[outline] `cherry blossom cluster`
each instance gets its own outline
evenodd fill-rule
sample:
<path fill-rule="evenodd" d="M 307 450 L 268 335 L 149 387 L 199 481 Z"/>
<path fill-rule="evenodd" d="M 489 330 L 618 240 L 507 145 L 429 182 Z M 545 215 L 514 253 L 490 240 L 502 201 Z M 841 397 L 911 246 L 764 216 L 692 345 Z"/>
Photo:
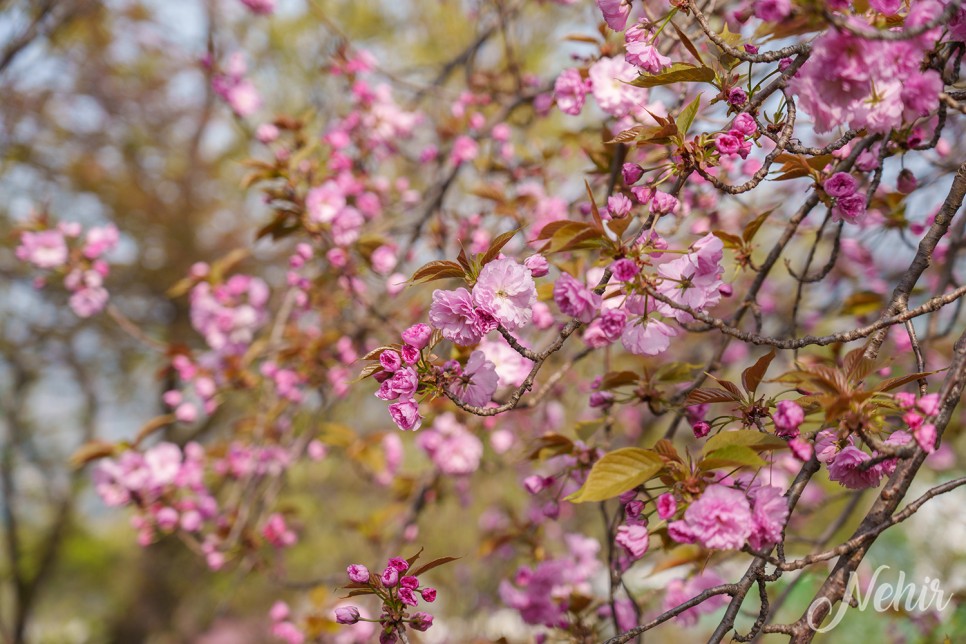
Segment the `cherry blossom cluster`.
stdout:
<path fill-rule="evenodd" d="M 380 624 L 379 644 L 391 644 L 398 641 L 407 628 L 422 632 L 427 631 L 433 624 L 434 616 L 423 611 L 409 613 L 410 609 L 418 607 L 420 599 L 428 604 L 436 601 L 437 592 L 435 588 L 421 584 L 417 574 L 409 574 L 412 563 L 401 557 L 392 557 L 380 575 L 371 574 L 366 566 L 359 564 L 352 564 L 346 569 L 350 583 L 345 587 L 356 591 L 364 589 L 378 597 L 382 603 L 382 611 L 379 619 L 366 619 L 356 606 L 347 605 L 337 608 L 334 613 L 336 622 L 350 626 L 364 620 Z"/>
<path fill-rule="evenodd" d="M 225 540 L 237 519 L 236 509 L 222 504 L 208 485 L 211 478 L 242 483 L 257 478 L 279 475 L 293 463 L 291 452 L 276 446 L 256 447 L 233 441 L 223 456 L 210 455 L 198 443 L 189 443 L 182 449 L 171 442 L 161 442 L 142 451 L 127 449 L 117 456 L 101 459 L 94 468 L 93 477 L 95 490 L 107 506 L 132 506 L 137 510 L 131 522 L 138 532 L 138 541 L 143 546 L 147 546 L 161 536 L 176 533 L 192 538 L 212 569 L 222 568 L 235 545 Z M 274 512 L 264 517 L 258 529 L 266 544 L 279 548 L 289 547 L 297 541 L 297 536 L 280 513 Z M 324 456 L 324 448 L 319 443 L 315 455 L 316 459 Z"/>
<path fill-rule="evenodd" d="M 710 550 L 739 550 L 747 544 L 757 550 L 773 545 L 781 539 L 783 529 L 788 516 L 788 507 L 781 489 L 774 486 L 758 484 L 743 490 L 719 482 L 708 486 L 697 499 L 687 505 L 682 518 L 668 523 L 668 533 L 671 539 L 680 543 L 698 543 Z M 669 519 L 677 512 L 676 504 L 666 501 L 665 513 Z"/>
<path fill-rule="evenodd" d="M 567 550 L 562 556 L 543 560 L 535 566 L 521 566 L 511 580 L 504 580 L 499 587 L 500 597 L 505 604 L 517 610 L 526 623 L 557 628 L 568 628 L 573 617 L 571 602 L 577 595 L 593 596 L 591 580 L 601 567 L 597 557 L 601 544 L 595 539 L 578 534 L 567 534 L 562 538 Z"/>
<path fill-rule="evenodd" d="M 40 289 L 53 277 L 62 277 L 65 288 L 71 293 L 68 303 L 72 311 L 79 317 L 87 318 L 102 310 L 110 296 L 103 283 L 111 270 L 104 256 L 114 249 L 119 241 L 119 230 L 112 224 L 100 227 L 90 227 L 85 234 L 81 225 L 75 222 L 63 222 L 53 227 L 40 220 L 20 232 L 20 242 L 15 252 L 18 259 L 44 271 L 44 275 L 35 280 L 35 286 Z"/>

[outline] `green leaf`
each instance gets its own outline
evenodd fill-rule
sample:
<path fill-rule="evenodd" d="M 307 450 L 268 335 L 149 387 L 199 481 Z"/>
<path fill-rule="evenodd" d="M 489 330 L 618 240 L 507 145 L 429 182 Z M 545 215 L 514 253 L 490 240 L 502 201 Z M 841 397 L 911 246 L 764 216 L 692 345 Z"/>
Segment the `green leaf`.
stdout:
<path fill-rule="evenodd" d="M 686 138 L 689 129 L 695 119 L 700 107 L 701 94 L 699 94 L 684 108 L 675 121 L 678 129 L 682 136 Z"/>
<path fill-rule="evenodd" d="M 664 467 L 664 463 L 660 456 L 652 451 L 639 448 L 622 448 L 606 454 L 594 464 L 583 487 L 564 499 L 574 503 L 603 501 L 617 496 L 640 485 L 658 474 Z"/>
<path fill-rule="evenodd" d="M 703 66 L 700 67 L 685 63 L 675 63 L 659 74 L 642 75 L 628 84 L 635 86 L 647 88 L 681 82 L 712 82 L 715 78 L 715 73 L 711 68 Z"/>
<path fill-rule="evenodd" d="M 703 450 L 704 454 L 709 455 L 715 451 L 729 446 L 743 446 L 758 450 L 766 450 L 781 449 L 787 447 L 787 442 L 773 435 L 758 431 L 759 430 L 745 430 L 723 431 L 708 439 Z"/>
<path fill-rule="evenodd" d="M 671 383 L 683 382 L 692 379 L 694 372 L 701 366 L 684 362 L 671 362 L 663 365 L 654 373 L 653 380 Z"/>
<path fill-rule="evenodd" d="M 709 453 L 698 465 L 699 469 L 705 471 L 725 467 L 751 467 L 755 468 L 762 467 L 767 464 L 754 449 L 743 445 L 729 445 Z"/>

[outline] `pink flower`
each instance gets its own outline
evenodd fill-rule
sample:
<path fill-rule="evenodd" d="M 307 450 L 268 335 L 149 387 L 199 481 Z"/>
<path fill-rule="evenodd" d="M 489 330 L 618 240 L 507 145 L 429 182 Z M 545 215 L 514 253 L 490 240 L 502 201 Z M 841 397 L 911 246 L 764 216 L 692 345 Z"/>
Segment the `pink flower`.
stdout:
<path fill-rule="evenodd" d="M 347 567 L 347 573 L 350 580 L 356 583 L 368 583 L 370 577 L 370 573 L 366 566 L 359 564 L 353 564 Z"/>
<path fill-rule="evenodd" d="M 625 185 L 630 186 L 636 183 L 643 176 L 644 170 L 639 164 L 633 163 L 625 163 L 622 167 L 622 177 Z"/>
<path fill-rule="evenodd" d="M 630 282 L 640 271 L 640 267 L 633 260 L 626 258 L 622 258 L 611 264 L 610 268 L 614 278 L 621 282 Z"/>
<path fill-rule="evenodd" d="M 432 603 L 435 601 L 437 594 L 437 590 L 432 587 L 424 587 L 419 591 L 425 602 Z"/>
<path fill-rule="evenodd" d="M 320 186 L 310 189 L 305 197 L 306 210 L 311 221 L 319 223 L 331 223 L 335 218 L 346 206 L 346 200 L 343 191 L 335 182 L 330 180 L 325 182 Z"/>
<path fill-rule="evenodd" d="M 791 12 L 791 4 L 790 0 L 756 0 L 754 4 L 754 12 L 756 17 L 767 22 L 782 22 Z"/>
<path fill-rule="evenodd" d="M 708 487 L 697 501 L 693 502 L 687 509 L 683 520 L 673 522 L 669 527 L 674 526 L 677 534 L 691 537 L 708 549 L 738 550 L 744 545 L 752 531 L 752 512 L 747 498 L 743 492 L 717 484 Z"/>
<path fill-rule="evenodd" d="M 836 204 L 832 211 L 832 221 L 844 220 L 849 223 L 857 223 L 862 219 L 866 212 L 866 195 L 857 193 L 846 197 L 841 197 L 836 200 Z"/>
<path fill-rule="evenodd" d="M 434 618 L 433 615 L 423 612 L 415 612 L 410 619 L 410 625 L 412 629 L 423 633 L 432 627 Z"/>
<path fill-rule="evenodd" d="M 478 469 L 483 453 L 483 443 L 461 423 L 455 417 L 452 413 L 447 412 L 437 417 L 430 429 L 420 433 L 416 442 L 427 454 L 442 473 L 456 476 L 470 474 Z"/>
<path fill-rule="evenodd" d="M 857 189 L 856 179 L 849 174 L 844 172 L 837 172 L 824 181 L 823 188 L 828 195 L 836 198 L 849 196 L 854 194 Z"/>
<path fill-rule="evenodd" d="M 401 557 L 394 557 L 389 559 L 388 565 L 392 567 L 401 573 L 408 571 L 410 566 L 407 560 Z"/>
<path fill-rule="evenodd" d="M 843 486 L 850 489 L 861 489 L 878 486 L 881 474 L 874 468 L 860 469 L 861 465 L 871 460 L 870 456 L 853 445 L 848 445 L 836 454 L 828 463 L 829 476 L 830 480 L 839 482 Z"/>
<path fill-rule="evenodd" d="M 603 15 L 604 20 L 609 27 L 615 31 L 624 31 L 631 8 L 629 0 L 597 0 L 597 4 Z"/>
<path fill-rule="evenodd" d="M 940 409 L 940 399 L 938 393 L 932 393 L 921 397 L 916 404 L 921 411 L 927 416 L 933 416 L 939 413 Z"/>
<path fill-rule="evenodd" d="M 938 437 L 936 427 L 930 423 L 924 423 L 913 430 L 913 434 L 917 442 L 922 449 L 929 454 L 931 454 L 936 451 L 936 441 Z"/>
<path fill-rule="evenodd" d="M 724 583 L 723 579 L 711 571 L 705 571 L 688 580 L 680 579 L 674 579 L 669 582 L 662 606 L 663 610 L 667 611 L 699 595 L 706 590 Z M 728 595 L 723 594 L 714 596 L 703 602 L 678 614 L 675 619 L 683 626 L 695 625 L 701 614 L 713 612 L 728 603 Z"/>
<path fill-rule="evenodd" d="M 798 429 L 804 420 L 804 411 L 795 401 L 784 400 L 777 403 L 777 409 L 772 415 L 777 435 L 783 438 L 795 438 L 798 434 Z"/>
<path fill-rule="evenodd" d="M 721 155 L 728 156 L 736 155 L 741 146 L 741 142 L 729 133 L 722 133 L 717 135 L 715 142 L 716 148 Z"/>
<path fill-rule="evenodd" d="M 119 240 L 119 233 L 117 228 L 113 225 L 109 225 L 104 227 L 95 227 L 90 229 L 85 238 L 85 245 L 82 252 L 89 259 L 95 259 L 115 248 Z"/>
<path fill-rule="evenodd" d="M 614 218 L 623 218 L 629 213 L 632 207 L 631 201 L 624 194 L 617 194 L 609 197 L 607 203 L 607 212 Z"/>
<path fill-rule="evenodd" d="M 495 324 L 489 328 L 488 320 L 481 317 L 481 311 L 478 311 L 470 294 L 465 288 L 460 288 L 454 291 L 435 290 L 433 294 L 429 315 L 431 325 L 442 332 L 443 337 L 461 346 L 468 346 L 478 343 L 485 333 L 495 328 Z"/>
<path fill-rule="evenodd" d="M 336 621 L 340 624 L 344 624 L 348 625 L 357 623 L 360 619 L 360 613 L 357 607 L 351 606 L 343 606 L 335 609 L 335 615 Z"/>
<path fill-rule="evenodd" d="M 555 283 L 553 291 L 554 300 L 561 312 L 586 324 L 590 322 L 596 316 L 601 303 L 601 296 L 587 287 L 568 273 L 563 273 Z"/>
<path fill-rule="evenodd" d="M 703 420 L 700 420 L 692 424 L 692 430 L 695 437 L 700 439 L 706 436 L 710 433 L 711 426 L 708 422 Z"/>
<path fill-rule="evenodd" d="M 528 257 L 524 260 L 524 266 L 530 271 L 533 278 L 537 278 L 542 277 L 548 274 L 550 265 L 546 258 L 540 254 L 535 254 Z"/>
<path fill-rule="evenodd" d="M 557 105 L 562 112 L 569 115 L 579 115 L 584 105 L 589 88 L 589 83 L 583 79 L 578 69 L 571 68 L 563 71 L 557 78 L 554 85 L 554 95 Z"/>
<path fill-rule="evenodd" d="M 69 298 L 68 303 L 71 309 L 78 317 L 85 318 L 89 317 L 100 311 L 106 306 L 109 296 L 107 290 L 99 286 L 83 288 L 74 292 Z"/>
<path fill-rule="evenodd" d="M 665 493 L 658 497 L 657 502 L 657 511 L 660 519 L 665 520 L 673 516 L 677 510 L 677 502 L 673 494 Z"/>
<path fill-rule="evenodd" d="M 651 201 L 650 212 L 658 216 L 662 215 L 674 213 L 677 209 L 679 205 L 679 200 L 672 195 L 659 191 L 654 191 Z"/>
<path fill-rule="evenodd" d="M 722 284 L 717 270 L 702 270 L 700 255 L 687 255 L 658 266 L 658 274 L 664 279 L 656 290 L 679 305 L 700 311 L 715 305 L 721 300 L 720 288 Z M 692 320 L 690 313 L 662 304 L 658 307 L 662 313 L 672 316 L 680 322 L 688 322 Z"/>
<path fill-rule="evenodd" d="M 386 401 L 393 400 L 400 398 L 407 399 L 412 397 L 417 391 L 419 384 L 419 378 L 417 372 L 409 366 L 398 370 L 389 378 L 382 383 L 376 397 Z"/>
<path fill-rule="evenodd" d="M 788 516 L 788 505 L 779 487 L 770 486 L 759 486 L 749 490 L 749 495 L 753 502 L 752 513 L 754 524 L 753 530 L 749 538 L 749 543 L 753 549 L 759 550 L 776 543 L 781 539 L 781 534 Z"/>
<path fill-rule="evenodd" d="M 472 292 L 473 298 L 477 306 L 485 308 L 508 330 L 518 329 L 528 325 L 532 317 L 532 307 L 536 300 L 536 288 L 530 271 L 523 265 L 509 258 L 493 260 L 485 265 L 481 271 Z"/>
<path fill-rule="evenodd" d="M 244 5 L 250 9 L 253 13 L 265 15 L 270 14 L 275 10 L 275 0 L 240 0 Z"/>
<path fill-rule="evenodd" d="M 908 169 L 903 169 L 899 174 L 897 180 L 897 190 L 902 194 L 908 194 L 914 191 L 917 186 L 917 181 L 915 175 Z"/>
<path fill-rule="evenodd" d="M 667 349 L 670 343 L 670 339 L 678 334 L 677 330 L 664 322 L 651 318 L 640 318 L 626 324 L 621 335 L 621 342 L 625 349 L 636 355 L 659 355 Z"/>
<path fill-rule="evenodd" d="M 493 363 L 488 360 L 482 351 L 477 350 L 470 355 L 462 374 L 452 388 L 453 394 L 463 403 L 478 407 L 484 406 L 492 400 L 492 396 L 498 385 L 498 377 Z"/>
<path fill-rule="evenodd" d="M 16 255 L 19 260 L 28 262 L 39 268 L 57 268 L 65 264 L 68 259 L 68 249 L 63 234 L 58 230 L 47 230 L 38 232 L 22 232 L 20 240 L 20 244 L 16 250 Z"/>
<path fill-rule="evenodd" d="M 452 162 L 458 165 L 465 162 L 473 160 L 478 155 L 478 144 L 474 139 L 466 135 L 461 135 L 455 139 L 451 152 L 450 158 Z"/>
<path fill-rule="evenodd" d="M 277 548 L 288 547 L 296 543 L 297 537 L 294 532 L 288 529 L 282 515 L 278 513 L 273 513 L 268 519 L 263 529 L 263 535 L 268 542 Z"/>
<path fill-rule="evenodd" d="M 869 5 L 876 11 L 882 14 L 890 16 L 896 14 L 902 5 L 902 0 L 869 0 Z"/>
<path fill-rule="evenodd" d="M 634 559 L 639 559 L 647 552 L 649 545 L 649 535 L 646 527 L 641 525 L 622 525 L 618 527 L 615 542 L 619 545 Z"/>
<path fill-rule="evenodd" d="M 928 70 L 924 72 L 914 70 L 903 79 L 900 96 L 904 107 L 903 117 L 909 122 L 919 117 L 926 116 L 937 106 L 939 93 L 943 91 L 943 81 L 936 70 Z"/>
<path fill-rule="evenodd" d="M 394 566 L 390 565 L 386 567 L 381 576 L 381 581 L 384 587 L 389 588 L 396 586 L 399 580 L 399 571 Z"/>
<path fill-rule="evenodd" d="M 401 367 L 402 361 L 399 353 L 393 350 L 384 350 L 379 357 L 379 361 L 384 370 L 388 372 L 395 372 Z"/>
<path fill-rule="evenodd" d="M 273 621 L 278 622 L 288 619 L 290 612 L 289 606 L 284 601 L 276 601 L 270 610 L 270 617 Z"/>
<path fill-rule="evenodd" d="M 589 68 L 589 77 L 591 81 L 592 92 L 600 108 L 612 116 L 620 118 L 643 106 L 647 98 L 648 93 L 646 88 L 638 88 L 628 84 L 638 76 L 636 69 L 622 58 L 616 57 L 603 57 Z"/>
<path fill-rule="evenodd" d="M 626 53 L 625 58 L 626 62 L 641 68 L 652 74 L 658 74 L 671 64 L 671 59 L 661 54 L 653 45 L 641 40 L 628 41 L 626 44 Z"/>
<path fill-rule="evenodd" d="M 401 333 L 401 337 L 407 344 L 411 345 L 417 349 L 422 349 L 427 346 L 433 330 L 426 324 L 419 323 L 410 327 Z"/>
<path fill-rule="evenodd" d="M 389 405 L 389 412 L 392 419 L 401 430 L 408 431 L 415 431 L 419 429 L 422 419 L 419 413 L 418 404 L 412 400 L 406 400 Z"/>
<path fill-rule="evenodd" d="M 788 443 L 793 455 L 799 460 L 803 462 L 810 460 L 813 454 L 813 446 L 806 441 L 800 438 L 793 438 Z"/>
<path fill-rule="evenodd" d="M 754 135 L 757 131 L 757 125 L 753 117 L 750 114 L 742 112 L 736 116 L 732 124 L 732 129 L 740 133 L 745 136 L 749 136 Z"/>

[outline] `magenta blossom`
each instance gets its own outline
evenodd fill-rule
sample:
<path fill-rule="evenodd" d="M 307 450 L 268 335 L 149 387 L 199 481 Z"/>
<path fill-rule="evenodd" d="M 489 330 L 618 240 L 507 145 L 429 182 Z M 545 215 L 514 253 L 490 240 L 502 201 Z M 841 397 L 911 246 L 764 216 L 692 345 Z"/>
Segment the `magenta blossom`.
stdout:
<path fill-rule="evenodd" d="M 406 400 L 389 405 L 389 412 L 392 419 L 401 430 L 408 431 L 417 431 L 421 425 L 422 418 L 419 413 L 418 404 L 412 400 Z"/>
<path fill-rule="evenodd" d="M 737 550 L 743 546 L 751 534 L 753 526 L 751 507 L 745 494 L 738 490 L 716 484 L 705 489 L 700 498 L 691 504 L 686 511 L 683 520 L 673 522 L 669 527 L 675 526 L 675 533 L 668 533 L 676 539 L 675 534 L 691 539 L 710 549 Z"/>
<path fill-rule="evenodd" d="M 776 411 L 772 415 L 777 435 L 784 438 L 795 438 L 798 434 L 798 429 L 804 420 L 804 410 L 794 401 L 785 400 L 778 402 Z"/>
<path fill-rule="evenodd" d="M 472 292 L 473 298 L 477 306 L 489 311 L 507 330 L 514 330 L 526 326 L 532 319 L 532 307 L 536 300 L 536 288 L 530 271 L 523 265 L 509 258 L 490 261 L 481 271 Z"/>
<path fill-rule="evenodd" d="M 554 85 L 554 96 L 560 110 L 569 115 L 579 115 L 584 105 L 587 94 L 590 90 L 589 83 L 583 79 L 578 69 L 571 68 L 563 71 L 557 78 Z"/>
<path fill-rule="evenodd" d="M 498 378 L 494 364 L 488 360 L 483 352 L 477 350 L 472 353 L 463 370 L 462 374 L 452 387 L 452 393 L 464 404 L 481 407 L 489 403 L 498 385 Z"/>
<path fill-rule="evenodd" d="M 564 314 L 577 319 L 585 324 L 591 322 L 599 310 L 601 302 L 601 296 L 567 273 L 563 273 L 555 283 L 553 291 L 554 301 Z"/>
<path fill-rule="evenodd" d="M 773 486 L 759 486 L 749 490 L 749 497 L 753 500 L 752 515 L 754 523 L 753 531 L 749 537 L 749 543 L 753 549 L 759 550 L 776 543 L 781 540 L 781 534 L 788 516 L 788 506 L 780 488 Z"/>
<path fill-rule="evenodd" d="M 609 27 L 615 31 L 624 31 L 631 8 L 629 0 L 597 0 L 597 4 L 603 15 L 604 20 Z"/>
<path fill-rule="evenodd" d="M 856 179 L 849 174 L 844 172 L 837 172 L 829 177 L 823 184 L 823 188 L 828 195 L 832 197 L 847 197 L 854 194 L 857 189 Z"/>

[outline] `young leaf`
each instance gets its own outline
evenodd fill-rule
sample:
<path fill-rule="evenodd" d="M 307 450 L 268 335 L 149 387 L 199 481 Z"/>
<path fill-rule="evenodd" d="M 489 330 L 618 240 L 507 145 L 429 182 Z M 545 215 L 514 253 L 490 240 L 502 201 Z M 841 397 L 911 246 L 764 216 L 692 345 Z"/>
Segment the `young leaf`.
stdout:
<path fill-rule="evenodd" d="M 761 226 L 774 210 L 774 208 L 771 208 L 762 213 L 744 227 L 742 234 L 742 238 L 746 243 L 751 241 L 757 233 Z"/>
<path fill-rule="evenodd" d="M 416 270 L 410 281 L 413 282 L 428 282 L 440 279 L 453 278 L 462 278 L 466 276 L 463 267 L 455 262 L 444 260 L 437 260 L 428 263 Z"/>
<path fill-rule="evenodd" d="M 585 180 L 585 186 L 591 206 L 592 215 L 594 220 L 595 226 L 602 234 L 604 229 L 602 219 L 591 188 L 588 181 Z"/>
<path fill-rule="evenodd" d="M 773 348 L 769 353 L 762 357 L 753 365 L 742 372 L 742 384 L 747 392 L 751 394 L 755 393 L 767 370 L 771 362 L 776 357 L 776 353 Z"/>
<path fill-rule="evenodd" d="M 700 107 L 701 94 L 698 94 L 681 112 L 675 121 L 678 129 L 682 137 L 686 137 L 689 129 L 695 119 Z"/>
<path fill-rule="evenodd" d="M 424 565 L 412 572 L 407 571 L 407 574 L 416 577 L 430 570 L 459 559 L 459 557 L 443 557 L 434 560 Z"/>
<path fill-rule="evenodd" d="M 701 65 L 704 66 L 704 62 L 698 50 L 687 36 L 672 20 L 671 25 L 678 35 L 681 42 L 684 46 Z"/>
<path fill-rule="evenodd" d="M 622 448 L 606 454 L 594 464 L 583 487 L 564 499 L 574 503 L 580 503 L 606 500 L 617 496 L 640 485 L 658 474 L 665 467 L 662 458 L 655 452 L 638 448 Z"/>
<path fill-rule="evenodd" d="M 520 229 L 519 228 L 506 232 L 496 237 L 491 243 L 489 247 L 482 257 L 480 265 L 484 266 L 498 256 L 502 249 L 516 234 Z"/>
<path fill-rule="evenodd" d="M 740 402 L 740 396 L 736 396 L 730 392 L 720 389 L 699 388 L 690 392 L 686 400 L 686 405 L 690 406 L 708 403 L 733 402 Z"/>

